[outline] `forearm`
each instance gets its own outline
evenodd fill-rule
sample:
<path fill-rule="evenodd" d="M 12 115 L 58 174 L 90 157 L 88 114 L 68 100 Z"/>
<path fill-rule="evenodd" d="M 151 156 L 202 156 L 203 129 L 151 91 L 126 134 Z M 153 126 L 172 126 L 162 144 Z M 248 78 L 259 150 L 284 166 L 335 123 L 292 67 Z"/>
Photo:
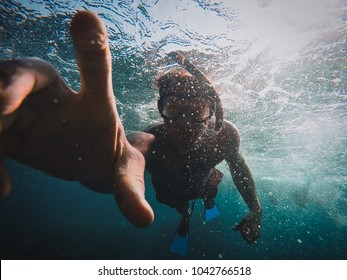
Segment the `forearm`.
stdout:
<path fill-rule="evenodd" d="M 237 165 L 233 168 L 230 169 L 230 170 L 234 183 L 238 190 L 240 194 L 251 211 L 261 211 L 261 205 L 257 194 L 255 182 L 253 178 L 252 174 L 249 168 L 245 162 L 242 162 L 242 164 Z"/>

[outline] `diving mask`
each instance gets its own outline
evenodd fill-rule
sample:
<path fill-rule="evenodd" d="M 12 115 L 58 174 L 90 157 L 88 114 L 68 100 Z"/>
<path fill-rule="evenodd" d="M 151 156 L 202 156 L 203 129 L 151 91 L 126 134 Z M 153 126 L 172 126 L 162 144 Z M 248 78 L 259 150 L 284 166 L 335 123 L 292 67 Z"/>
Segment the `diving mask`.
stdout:
<path fill-rule="evenodd" d="M 181 116 L 185 116 L 187 115 L 193 118 L 195 121 L 200 123 L 205 121 L 213 116 L 215 104 L 212 98 L 208 96 L 200 96 L 180 97 L 172 95 L 168 95 L 163 97 L 158 100 L 158 105 L 161 116 L 165 119 L 170 120 L 175 120 Z"/>

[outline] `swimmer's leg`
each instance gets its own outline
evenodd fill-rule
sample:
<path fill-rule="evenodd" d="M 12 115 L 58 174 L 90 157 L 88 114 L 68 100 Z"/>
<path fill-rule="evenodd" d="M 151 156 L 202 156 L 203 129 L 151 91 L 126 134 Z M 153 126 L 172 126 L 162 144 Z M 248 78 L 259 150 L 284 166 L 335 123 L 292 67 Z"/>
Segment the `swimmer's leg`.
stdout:
<path fill-rule="evenodd" d="M 223 173 L 221 173 L 218 169 L 214 168 L 210 177 L 205 187 L 204 194 L 202 197 L 204 199 L 205 211 L 205 222 L 208 222 L 217 217 L 221 214 L 214 200 L 216 198 L 218 191 L 218 186 L 221 181 L 223 177 Z"/>
<path fill-rule="evenodd" d="M 187 255 L 189 250 L 189 224 L 190 214 L 189 209 L 188 202 L 184 202 L 186 203 L 179 205 L 176 209 L 178 212 L 182 214 L 182 217 L 174 236 L 170 246 L 170 251 L 176 253 L 178 253 L 182 255 Z"/>

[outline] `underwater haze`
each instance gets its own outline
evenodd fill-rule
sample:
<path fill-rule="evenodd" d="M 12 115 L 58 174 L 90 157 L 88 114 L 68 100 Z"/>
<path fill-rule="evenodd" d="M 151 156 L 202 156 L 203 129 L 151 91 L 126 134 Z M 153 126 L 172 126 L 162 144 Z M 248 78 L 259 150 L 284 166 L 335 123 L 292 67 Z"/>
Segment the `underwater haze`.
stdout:
<path fill-rule="evenodd" d="M 170 51 L 179 50 L 210 77 L 220 92 L 226 119 L 235 123 L 241 134 L 241 149 L 252 171 L 263 210 L 261 237 L 253 246 L 244 242 L 239 233 L 230 229 L 249 211 L 233 183 L 226 164 L 222 163 L 218 167 L 224 174 L 216 201 L 222 213 L 219 217 L 206 225 L 203 221 L 204 208 L 201 201 L 197 201 L 190 226 L 190 253 L 185 257 L 169 252 L 169 246 L 181 216 L 173 209 L 157 202 L 149 174 L 145 174 L 146 184 L 146 195 L 155 212 L 155 221 L 149 228 L 139 229 L 128 222 L 120 213 L 112 196 L 93 192 L 78 183 L 59 180 L 7 158 L 13 182 L 12 194 L 0 205 L 0 259 L 265 259 L 347 259 L 347 2 L 343 0 L 229 0 L 222 1 L 194 0 L 118 1 L 114 0 L 74 1 L 25 0 L 17 1 L 2 0 L 0 4 L 0 59 L 38 56 L 52 63 L 72 88 L 79 90 L 79 76 L 69 31 L 70 18 L 78 10 L 89 10 L 99 14 L 106 24 L 109 34 L 113 66 L 113 84 L 119 112 L 127 133 L 141 129 L 161 119 L 156 108 L 157 92 L 154 86 L 154 79 L 158 72 L 170 69 L 166 56 Z"/>

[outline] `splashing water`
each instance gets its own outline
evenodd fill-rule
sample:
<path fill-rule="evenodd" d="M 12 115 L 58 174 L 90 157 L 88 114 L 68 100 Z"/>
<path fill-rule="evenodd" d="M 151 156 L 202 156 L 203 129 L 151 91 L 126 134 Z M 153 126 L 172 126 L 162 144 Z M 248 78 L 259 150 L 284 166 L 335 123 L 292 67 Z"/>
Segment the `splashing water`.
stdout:
<path fill-rule="evenodd" d="M 264 210 L 262 237 L 254 247 L 249 247 L 229 228 L 245 214 L 246 208 L 235 189 L 229 175 L 224 177 L 217 200 L 222 212 L 220 221 L 210 226 L 202 226 L 197 215 L 192 222 L 192 246 L 191 258 L 235 258 L 246 259 L 297 258 L 306 259 L 346 258 L 347 246 L 347 79 L 347 3 L 341 0 L 306 0 L 188 1 L 138 1 L 61 1 L 53 4 L 49 1 L 5 1 L 0 4 L 2 12 L 0 19 L 0 59 L 36 56 L 52 62 L 69 84 L 78 89 L 78 73 L 68 29 L 72 14 L 77 10 L 86 9 L 99 13 L 108 28 L 113 59 L 113 72 L 114 88 L 119 102 L 118 107 L 127 131 L 139 130 L 160 119 L 156 109 L 156 91 L 153 87 L 154 75 L 173 65 L 167 65 L 166 54 L 174 50 L 180 50 L 209 76 L 220 91 L 226 118 L 238 125 L 242 138 L 242 150 L 256 180 L 258 191 Z M 118 247 L 117 252 L 88 247 L 88 252 L 77 245 L 73 254 L 68 245 L 64 246 L 64 256 L 80 258 L 175 258 L 168 252 L 169 236 L 173 233 L 179 218 L 174 211 L 156 202 L 148 180 L 148 196 L 155 208 L 157 217 L 152 229 L 136 232 L 120 215 L 116 224 L 114 211 L 101 222 L 98 218 L 114 207 L 113 202 L 72 184 L 72 190 L 64 187 L 70 184 L 49 177 L 10 161 L 14 176 L 22 174 L 21 178 L 14 178 L 14 192 L 10 201 L 1 206 L 1 219 L 7 228 L 2 234 L 6 238 L 19 228 L 23 232 L 9 245 L 1 244 L 3 257 L 57 257 L 59 249 L 50 246 L 51 253 L 39 251 L 34 244 L 48 244 L 47 239 L 64 240 L 64 232 L 71 232 L 76 216 L 68 217 L 68 211 L 85 213 L 92 210 L 92 203 L 103 204 L 89 219 L 82 220 L 76 230 L 86 230 L 90 237 L 83 237 L 83 241 L 100 238 L 101 248 Z M 28 205 L 32 217 L 44 207 L 48 208 L 46 217 L 40 213 L 38 220 L 29 225 L 16 209 Z M 28 188 L 37 196 L 42 197 L 34 208 L 31 203 L 33 199 L 22 195 Z M 134 249 L 119 244 L 123 237 L 134 243 Z M 62 188 L 45 189 L 46 182 Z M 72 204 L 61 213 L 61 203 Z M 221 163 L 220 169 L 227 175 L 227 167 Z M 83 198 L 91 202 L 85 205 L 80 202 Z M 49 234 L 49 230 L 60 233 L 56 235 Z M 46 224 L 46 229 L 40 230 L 42 224 Z M 143 245 L 138 239 L 147 240 Z M 196 212 L 202 211 L 198 205 Z"/>

